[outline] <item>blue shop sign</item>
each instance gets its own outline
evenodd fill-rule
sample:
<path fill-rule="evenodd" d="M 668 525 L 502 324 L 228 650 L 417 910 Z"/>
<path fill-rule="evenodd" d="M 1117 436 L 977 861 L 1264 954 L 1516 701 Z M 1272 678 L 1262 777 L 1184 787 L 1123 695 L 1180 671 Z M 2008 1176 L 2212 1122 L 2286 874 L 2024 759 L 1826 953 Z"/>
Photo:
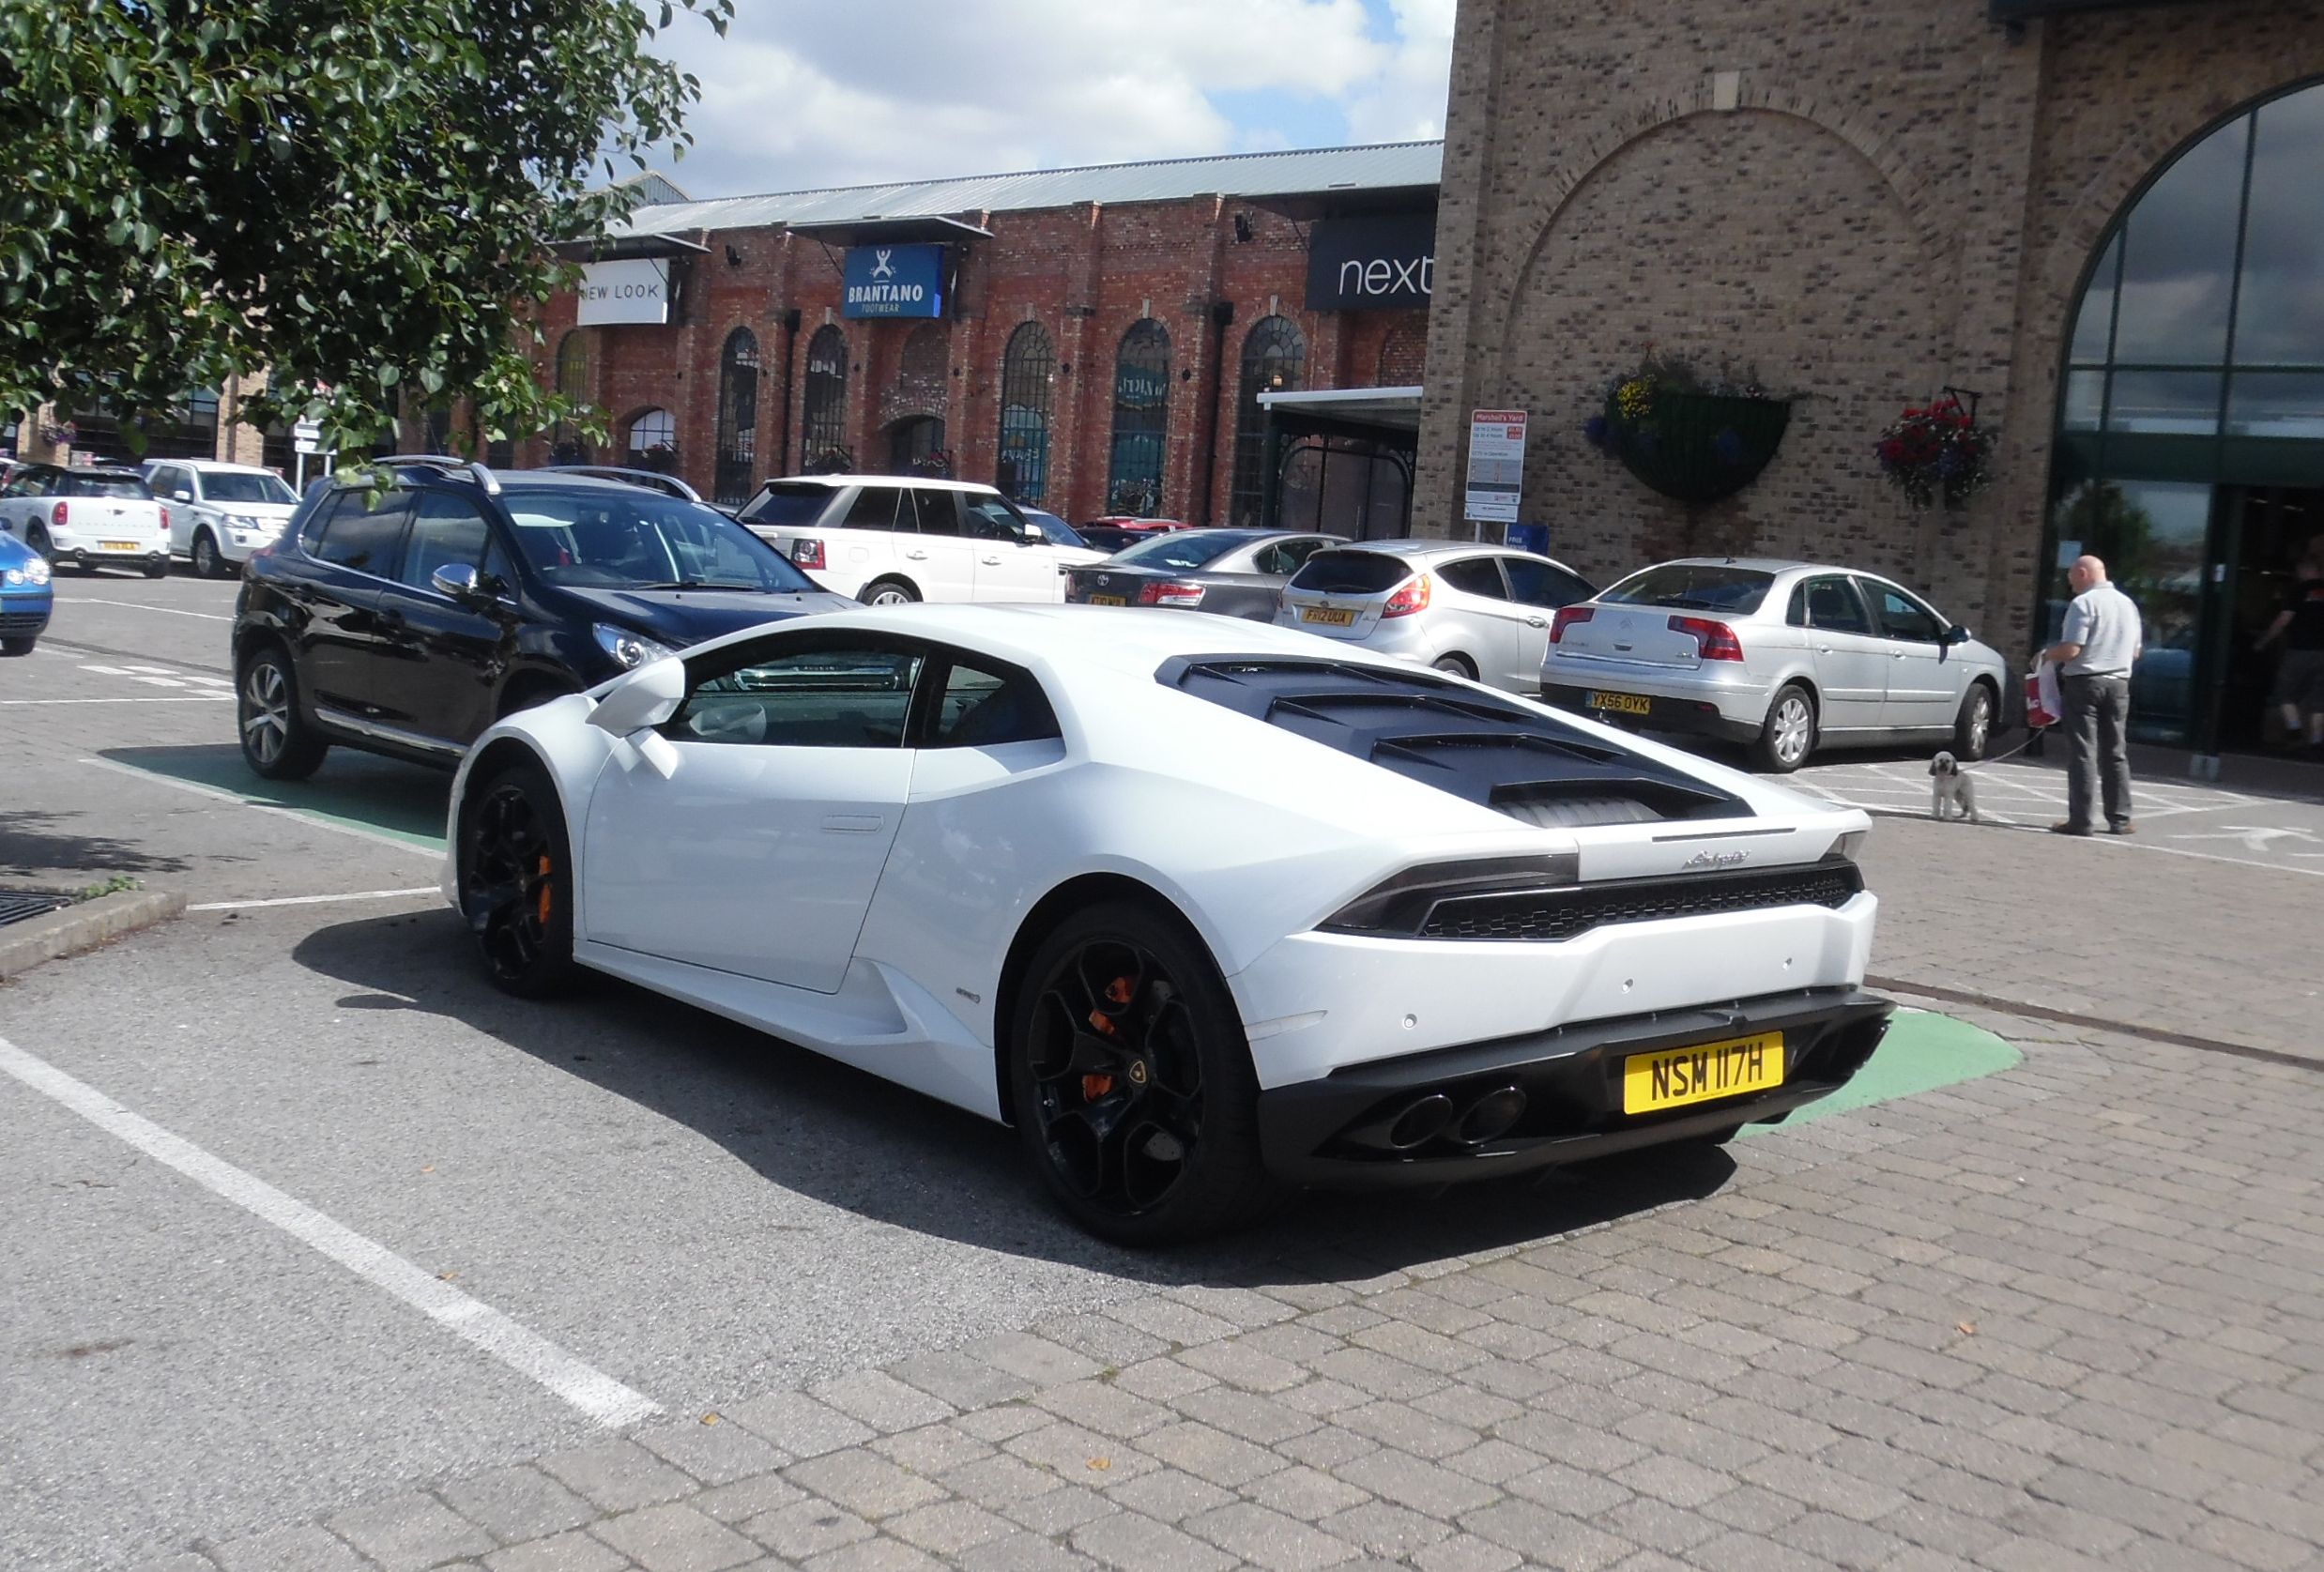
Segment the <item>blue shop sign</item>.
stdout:
<path fill-rule="evenodd" d="M 846 254 L 843 315 L 848 318 L 940 318 L 946 247 L 938 244 L 854 246 Z"/>

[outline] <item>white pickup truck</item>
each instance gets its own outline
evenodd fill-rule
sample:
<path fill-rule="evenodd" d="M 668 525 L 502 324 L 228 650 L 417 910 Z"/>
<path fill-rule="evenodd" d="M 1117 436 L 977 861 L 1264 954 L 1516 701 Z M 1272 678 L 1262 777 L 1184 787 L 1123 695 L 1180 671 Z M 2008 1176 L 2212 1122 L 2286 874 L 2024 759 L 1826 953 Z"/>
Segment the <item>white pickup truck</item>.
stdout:
<path fill-rule="evenodd" d="M 166 576 L 170 561 L 168 506 L 155 498 L 142 477 L 132 470 L 32 464 L 17 471 L 0 493 L 0 530 L 23 541 L 56 567 L 73 566 L 86 572 L 108 564 L 141 569 L 150 578 Z"/>

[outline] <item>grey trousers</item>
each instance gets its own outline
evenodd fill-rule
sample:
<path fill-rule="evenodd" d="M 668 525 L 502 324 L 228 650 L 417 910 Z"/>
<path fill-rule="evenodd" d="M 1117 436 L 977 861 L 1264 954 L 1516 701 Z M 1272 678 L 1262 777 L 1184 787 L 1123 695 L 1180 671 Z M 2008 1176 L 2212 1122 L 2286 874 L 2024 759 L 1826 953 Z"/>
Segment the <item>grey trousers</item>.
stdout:
<path fill-rule="evenodd" d="M 2068 822 L 2086 831 L 2097 829 L 2091 811 L 2093 795 L 2102 796 L 2106 824 L 2118 827 L 2132 818 L 2131 780 L 2127 753 L 2127 724 L 2131 685 L 2127 677 L 2060 676 L 2065 728 L 2071 747 Z"/>

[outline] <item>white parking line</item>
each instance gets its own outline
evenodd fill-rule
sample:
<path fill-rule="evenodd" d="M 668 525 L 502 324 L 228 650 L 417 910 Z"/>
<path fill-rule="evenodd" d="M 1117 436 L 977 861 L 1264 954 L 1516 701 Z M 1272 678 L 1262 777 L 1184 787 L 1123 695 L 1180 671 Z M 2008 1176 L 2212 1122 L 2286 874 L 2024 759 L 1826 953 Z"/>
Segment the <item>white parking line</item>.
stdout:
<path fill-rule="evenodd" d="M 289 817 L 301 824 L 361 839 L 440 862 L 443 854 L 436 848 L 420 846 L 365 828 L 288 807 L 257 801 L 232 792 L 177 779 L 114 761 L 97 758 L 82 758 L 79 763 L 119 772 L 145 782 L 261 812 Z"/>
<path fill-rule="evenodd" d="M 204 613 L 175 608 L 76 596 L 69 596 L 69 603 L 102 605 L 231 622 L 234 618 L 231 615 Z"/>
<path fill-rule="evenodd" d="M 375 900 L 440 894 L 436 885 L 417 888 L 217 902 L 191 904 L 185 908 L 189 911 L 227 910 Z"/>
<path fill-rule="evenodd" d="M 0 1037 L 0 1070 L 154 1159 L 313 1248 L 540 1384 L 603 1426 L 634 1424 L 661 1411 L 658 1404 L 434 1274 L 248 1173 L 120 1106 L 93 1088 Z"/>

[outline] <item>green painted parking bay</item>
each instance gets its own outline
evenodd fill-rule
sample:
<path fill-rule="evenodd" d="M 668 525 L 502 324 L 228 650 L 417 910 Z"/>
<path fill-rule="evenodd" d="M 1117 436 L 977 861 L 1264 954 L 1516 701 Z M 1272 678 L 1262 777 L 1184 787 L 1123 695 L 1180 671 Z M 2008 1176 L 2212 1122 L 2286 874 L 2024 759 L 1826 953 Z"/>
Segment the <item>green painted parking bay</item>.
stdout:
<path fill-rule="evenodd" d="M 345 749 L 333 749 L 315 774 L 303 782 L 266 781 L 252 771 L 237 746 L 222 744 L 105 749 L 99 756 L 112 764 L 341 826 L 359 829 L 427 849 L 442 850 L 451 775 L 420 766 Z"/>
<path fill-rule="evenodd" d="M 1959 1084 L 2011 1069 L 2022 1061 L 2022 1053 L 2003 1039 L 1965 1022 L 1932 1012 L 1899 1008 L 1879 1047 L 1854 1078 L 1841 1091 L 1794 1112 L 1782 1125 L 1745 1125 L 1744 1136 L 1768 1136 L 1807 1122 Z"/>

